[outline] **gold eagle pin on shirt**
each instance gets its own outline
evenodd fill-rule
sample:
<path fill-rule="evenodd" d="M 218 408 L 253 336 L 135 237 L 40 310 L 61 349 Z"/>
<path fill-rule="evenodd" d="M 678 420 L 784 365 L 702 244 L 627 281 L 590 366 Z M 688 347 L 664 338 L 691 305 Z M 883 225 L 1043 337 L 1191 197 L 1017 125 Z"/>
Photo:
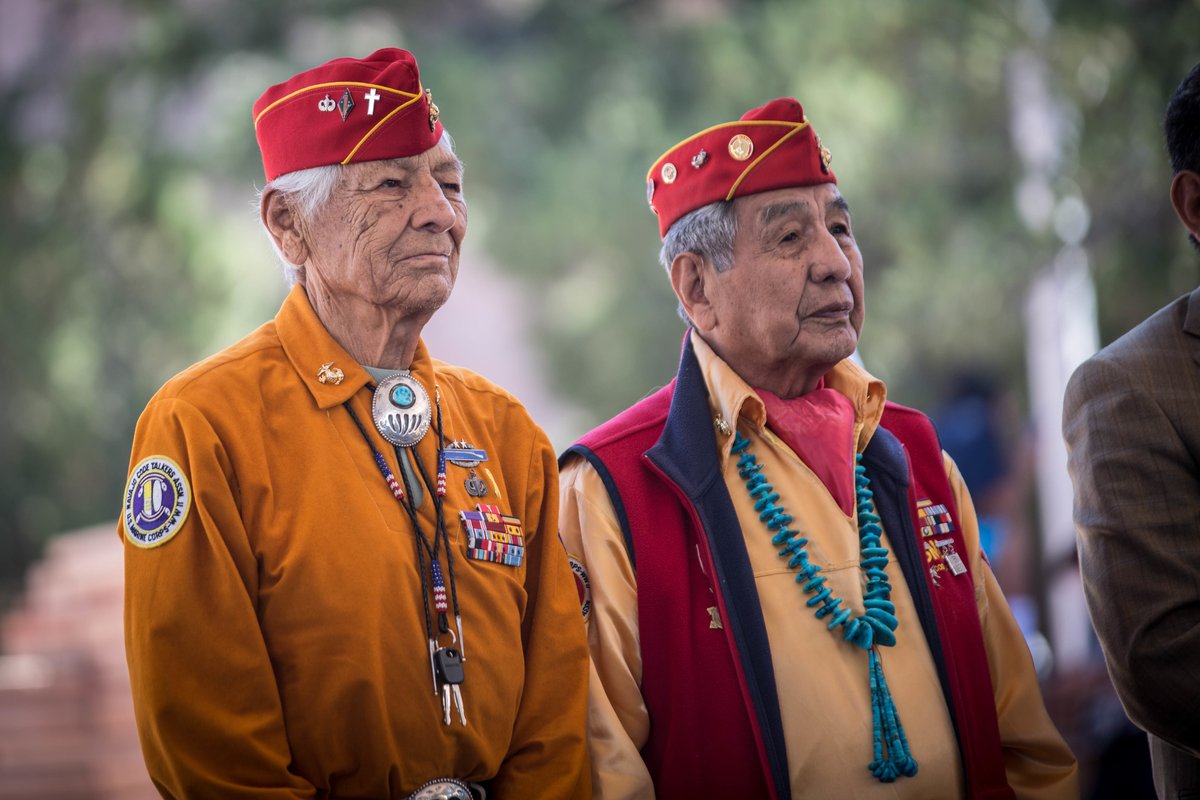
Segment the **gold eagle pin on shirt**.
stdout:
<path fill-rule="evenodd" d="M 317 379 L 321 384 L 331 383 L 338 386 L 344 379 L 344 373 L 340 368 L 334 367 L 334 362 L 328 362 L 321 365 L 317 373 Z"/>

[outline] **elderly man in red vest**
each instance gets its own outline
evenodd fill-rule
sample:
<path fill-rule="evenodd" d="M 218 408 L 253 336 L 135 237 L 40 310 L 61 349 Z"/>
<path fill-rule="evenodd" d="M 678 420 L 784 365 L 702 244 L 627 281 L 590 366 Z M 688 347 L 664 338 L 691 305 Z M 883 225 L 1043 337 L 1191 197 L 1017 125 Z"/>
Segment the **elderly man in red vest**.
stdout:
<path fill-rule="evenodd" d="M 583 437 L 562 458 L 561 532 L 585 598 L 593 670 L 589 729 L 595 793 L 602 798 L 1004 798 L 1075 798 L 1078 792 L 1075 760 L 1046 714 L 1029 651 L 983 555 L 970 495 L 924 414 L 887 402 L 885 387 L 851 360 L 864 319 L 863 265 L 847 203 L 839 192 L 827 150 L 794 99 L 780 99 L 690 137 L 667 151 L 648 171 L 648 196 L 663 238 L 662 260 L 689 326 L 677 375 L 669 385 Z"/>

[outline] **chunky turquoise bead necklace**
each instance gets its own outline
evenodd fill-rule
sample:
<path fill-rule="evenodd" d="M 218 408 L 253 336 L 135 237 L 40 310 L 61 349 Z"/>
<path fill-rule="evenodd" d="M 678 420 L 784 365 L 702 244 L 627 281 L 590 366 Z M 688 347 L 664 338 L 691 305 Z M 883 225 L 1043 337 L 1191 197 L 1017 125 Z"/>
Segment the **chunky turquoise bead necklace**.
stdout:
<path fill-rule="evenodd" d="M 762 466 L 749 450 L 750 440 L 738 431 L 730 452 L 739 456 L 738 472 L 755 504 L 754 508 L 772 536 L 772 543 L 783 548 L 777 552 L 796 573 L 795 579 L 809 596 L 806 604 L 820 621 L 828 618 L 827 629 L 833 632 L 840 626 L 843 639 L 869 653 L 869 683 L 872 706 L 874 759 L 868 767 L 879 781 L 889 783 L 902 776 L 911 777 L 917 773 L 918 765 L 911 755 L 906 736 L 885 679 L 877 650 L 878 646 L 893 646 L 896 642 L 895 631 L 898 625 L 895 606 L 890 599 L 891 588 L 886 572 L 888 550 L 880 545 L 882 531 L 861 454 L 856 454 L 855 470 L 857 515 L 860 540 L 861 565 L 867 578 L 864 600 L 865 614 L 855 617 L 849 608 L 840 608 L 842 599 L 833 595 L 819 566 L 809 560 L 806 538 L 788 526 L 794 519 L 776 502 L 781 498 L 762 473 Z"/>

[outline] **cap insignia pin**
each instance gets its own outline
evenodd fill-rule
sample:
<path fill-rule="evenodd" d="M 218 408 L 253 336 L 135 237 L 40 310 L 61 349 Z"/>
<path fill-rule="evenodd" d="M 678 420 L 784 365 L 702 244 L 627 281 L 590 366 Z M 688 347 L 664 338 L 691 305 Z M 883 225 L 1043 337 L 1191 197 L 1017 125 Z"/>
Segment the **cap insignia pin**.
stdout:
<path fill-rule="evenodd" d="M 829 166 L 832 160 L 832 155 L 828 148 L 823 145 L 819 136 L 814 133 L 815 141 L 817 146 L 821 162 L 822 171 L 827 174 L 829 171 Z"/>
<path fill-rule="evenodd" d="M 677 179 L 677 169 L 672 163 L 668 162 L 661 167 L 661 176 L 665 184 L 671 184 Z"/>
<path fill-rule="evenodd" d="M 333 366 L 333 362 L 328 362 L 320 366 L 317 375 L 318 381 L 323 384 L 328 383 L 335 385 L 339 385 L 344 379 L 344 374 L 342 370 Z"/>
<path fill-rule="evenodd" d="M 433 102 L 431 90 L 427 89 L 425 91 L 425 96 L 429 109 L 429 125 L 431 131 L 435 130 L 436 124 L 440 116 L 440 110 L 437 105 Z"/>
<path fill-rule="evenodd" d="M 714 418 L 714 424 L 718 432 L 725 436 L 731 435 L 731 428 L 729 424 L 723 417 L 718 416 Z"/>
<path fill-rule="evenodd" d="M 699 169 L 708 161 L 708 155 L 705 149 L 701 149 L 691 160 L 691 164 L 695 169 Z"/>
<path fill-rule="evenodd" d="M 341 114 L 343 121 L 346 120 L 353 109 L 355 104 L 348 88 L 346 88 L 343 93 L 338 103 L 337 107 Z"/>
<path fill-rule="evenodd" d="M 739 133 L 731 138 L 728 144 L 728 150 L 731 157 L 738 161 L 745 161 L 752 155 L 754 148 L 753 142 L 747 135 Z"/>
<path fill-rule="evenodd" d="M 331 112 L 337 109 L 337 104 L 326 94 L 323 99 L 318 102 L 318 110 L 322 112 Z"/>
<path fill-rule="evenodd" d="M 373 116 L 374 112 L 375 103 L 380 100 L 382 96 L 377 91 L 373 86 L 364 96 L 364 98 L 368 103 L 367 116 Z"/>

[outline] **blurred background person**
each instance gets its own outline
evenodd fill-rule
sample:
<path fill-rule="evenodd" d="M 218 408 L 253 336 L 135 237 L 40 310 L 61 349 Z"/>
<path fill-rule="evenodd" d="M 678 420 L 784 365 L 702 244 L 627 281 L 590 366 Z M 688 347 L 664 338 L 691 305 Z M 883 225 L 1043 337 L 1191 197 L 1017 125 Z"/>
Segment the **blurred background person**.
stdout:
<path fill-rule="evenodd" d="M 1161 799 L 1200 796 L 1200 462 L 1200 422 L 1196 413 L 1200 399 L 1200 288 L 1164 307 L 1080 366 L 1068 385 L 1063 414 L 1063 431 L 1069 451 L 1081 567 L 1088 605 L 1114 685 L 1130 718 L 1148 733 L 1155 786 Z M 1174 174 L 1169 191 L 1171 204 L 1193 245 L 1200 248 L 1200 66 L 1196 64 L 1178 86 L 1167 104 L 1164 126 L 1168 157 Z"/>

